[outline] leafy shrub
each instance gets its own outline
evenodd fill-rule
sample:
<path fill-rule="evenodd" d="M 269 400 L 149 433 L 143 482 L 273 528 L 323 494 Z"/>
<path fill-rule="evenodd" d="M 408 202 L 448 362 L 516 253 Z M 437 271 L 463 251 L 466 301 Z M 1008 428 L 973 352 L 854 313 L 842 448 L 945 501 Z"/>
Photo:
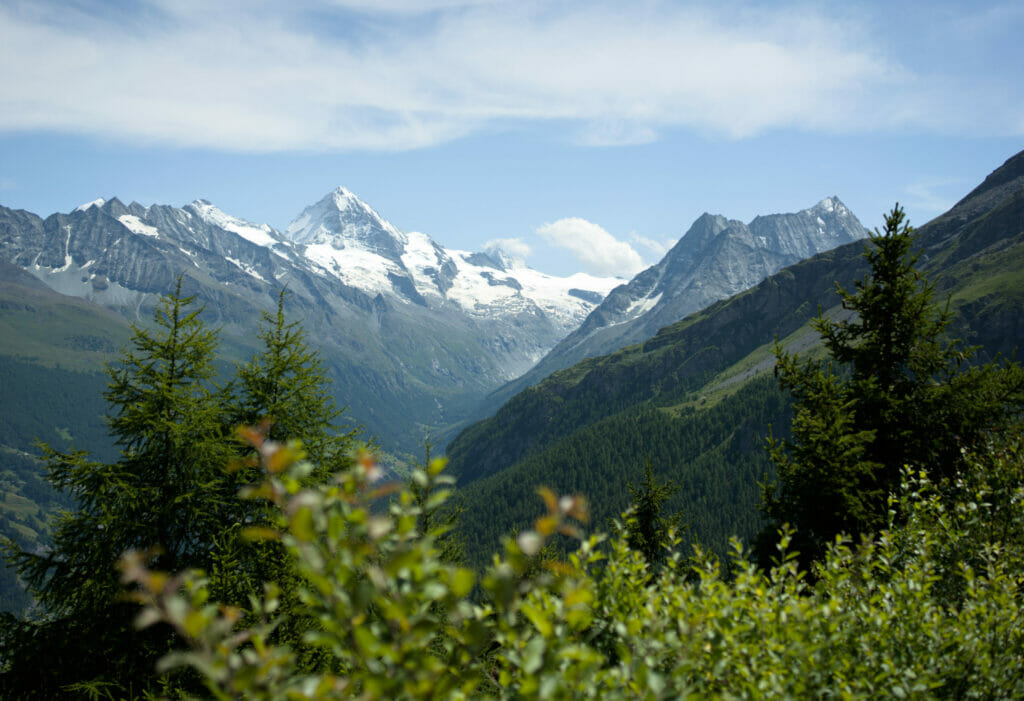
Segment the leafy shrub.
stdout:
<path fill-rule="evenodd" d="M 373 486 L 377 467 L 367 458 L 323 487 L 302 486 L 311 466 L 299 459 L 296 445 L 281 446 L 252 433 L 267 479 L 248 496 L 267 499 L 281 512 L 286 528 L 249 533 L 250 537 L 279 539 L 295 562 L 302 581 L 299 598 L 316 625 L 306 632 L 306 642 L 324 650 L 319 670 L 299 669 L 291 649 L 270 643 L 280 591 L 271 582 L 246 612 L 212 602 L 202 572 L 170 576 L 148 570 L 142 553 L 125 559 L 124 575 L 143 605 L 139 625 L 168 622 L 191 642 L 191 649 L 164 657 L 162 667 L 192 666 L 217 698 L 347 698 L 588 697 L 611 698 L 796 697 L 1022 697 L 1024 689 L 1024 617 L 1021 610 L 1024 556 L 1024 455 L 1019 442 L 964 461 L 971 468 L 943 494 L 922 474 L 905 471 L 899 497 L 890 499 L 890 513 L 906 516 L 902 524 L 856 544 L 839 537 L 830 545 L 811 585 L 788 546 L 793 533 L 782 531 L 776 565 L 766 572 L 753 565 L 737 543 L 726 564 L 700 553 L 684 559 L 673 546 L 657 571 L 628 546 L 624 527 L 611 540 L 579 531 L 587 512 L 583 499 L 542 492 L 548 511 L 529 530 L 509 539 L 483 579 L 438 557 L 436 544 L 444 529 L 417 532 L 423 511 L 438 509 L 448 496 L 451 479 L 443 474 L 443 461 L 434 461 L 412 477 L 429 499 L 414 499 L 408 489 Z M 547 559 L 545 543 L 558 536 L 576 539 L 579 547 L 562 561 Z M 389 512 L 374 511 L 373 503 L 390 493 Z"/>

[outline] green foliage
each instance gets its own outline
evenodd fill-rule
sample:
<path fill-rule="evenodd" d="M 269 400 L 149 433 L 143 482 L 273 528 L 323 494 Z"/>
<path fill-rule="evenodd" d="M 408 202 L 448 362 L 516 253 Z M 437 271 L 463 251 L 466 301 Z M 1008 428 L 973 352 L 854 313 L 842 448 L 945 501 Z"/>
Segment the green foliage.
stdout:
<path fill-rule="evenodd" d="M 139 587 L 140 625 L 171 624 L 191 643 L 190 650 L 163 658 L 162 669 L 185 664 L 200 673 L 215 698 L 571 698 L 958 697 L 1013 698 L 1024 694 L 1020 665 L 1024 649 L 1021 570 L 1024 539 L 1024 453 L 1019 444 L 964 462 L 973 478 L 941 497 L 925 476 L 906 472 L 893 508 L 907 519 L 855 547 L 841 537 L 828 546 L 812 587 L 790 550 L 791 532 L 783 531 L 776 565 L 767 571 L 754 566 L 736 543 L 728 567 L 699 552 L 689 561 L 674 551 L 656 573 L 629 546 L 624 531 L 602 547 L 603 536 L 584 536 L 577 523 L 587 517 L 583 500 L 542 490 L 547 512 L 528 530 L 505 542 L 505 549 L 480 582 L 481 594 L 474 604 L 466 597 L 476 579 L 470 571 L 442 562 L 435 546 L 437 533 L 418 532 L 419 507 L 409 490 L 400 491 L 387 514 L 374 514 L 370 504 L 389 490 L 373 486 L 374 466 L 368 463 L 338 475 L 333 485 L 303 488 L 310 466 L 280 458 L 280 447 L 264 442 L 259 445 L 267 481 L 258 491 L 286 515 L 286 528 L 263 537 L 280 538 L 302 575 L 301 599 L 323 626 L 306 637 L 328 654 L 321 670 L 299 670 L 289 649 L 268 642 L 276 624 L 277 588 L 271 584 L 252 608 L 261 615 L 258 624 L 239 626 L 239 613 L 213 602 L 200 572 L 169 577 L 148 569 L 138 557 L 127 558 L 124 576 Z M 562 562 L 540 561 L 546 541 L 556 536 L 574 539 L 579 546 Z M 450 484 L 436 461 L 416 478 L 427 486 Z"/>
<path fill-rule="evenodd" d="M 785 521 L 797 527 L 796 546 L 807 561 L 819 556 L 839 532 L 857 536 L 879 530 L 887 523 L 887 496 L 897 487 L 904 466 L 926 469 L 937 478 L 949 478 L 964 470 L 964 450 L 977 450 L 1011 430 L 1020 418 L 1024 396 L 1024 369 L 1014 364 L 969 365 L 974 351 L 944 337 L 952 315 L 934 302 L 934 287 L 915 266 L 913 229 L 905 223 L 903 212 L 897 205 L 886 218 L 884 232 L 874 232 L 864 253 L 872 271 L 850 291 L 838 288 L 849 316 L 836 321 L 822 315 L 814 322 L 831 360 L 823 364 L 810 359 L 803 360 L 775 345 L 780 386 L 792 393 L 797 407 L 790 440 L 770 440 L 771 458 L 778 468 L 779 488 L 765 491 L 765 510 L 772 520 L 769 532 Z"/>
<path fill-rule="evenodd" d="M 427 441 L 424 446 L 425 456 L 423 463 L 414 463 L 415 468 L 408 482 L 407 489 L 419 511 L 417 519 L 417 528 L 420 533 L 436 533 L 436 545 L 441 561 L 453 564 L 464 564 L 466 557 L 465 544 L 456 528 L 465 511 L 464 501 L 460 499 L 453 504 L 451 489 L 439 488 L 437 482 L 425 478 L 438 464 L 446 465 L 448 460 L 435 461 L 432 457 L 432 445 Z"/>
<path fill-rule="evenodd" d="M 283 516 L 283 530 L 253 529 L 249 537 L 279 540 L 293 557 L 302 581 L 297 595 L 305 608 L 303 615 L 314 618 L 319 625 L 307 633 L 306 643 L 324 650 L 323 667 L 311 673 L 301 670 L 290 647 L 272 644 L 273 632 L 282 621 L 274 616 L 280 602 L 280 588 L 270 583 L 263 597 L 253 603 L 252 613 L 260 622 L 236 632 L 240 611 L 208 602 L 209 590 L 201 574 L 171 579 L 148 571 L 139 557 L 129 558 L 125 577 L 142 585 L 140 596 L 151 605 L 142 615 L 141 623 L 167 621 L 196 643 L 191 652 L 167 657 L 165 667 L 188 663 L 201 670 L 211 693 L 218 698 L 348 697 L 359 694 L 378 698 L 441 695 L 458 690 L 468 694 L 485 680 L 478 674 L 453 675 L 450 669 L 460 669 L 482 650 L 466 645 L 457 627 L 446 622 L 474 615 L 466 597 L 475 581 L 472 572 L 442 562 L 433 546 L 438 532 L 421 534 L 416 527 L 423 512 L 411 493 L 403 490 L 386 515 L 373 512 L 372 504 L 395 490 L 372 487 L 381 470 L 370 460 L 360 461 L 330 484 L 304 487 L 313 468 L 306 462 L 294 462 L 295 450 L 252 435 L 268 478 L 263 485 L 248 492 L 250 497 L 267 499 Z M 451 480 L 439 475 L 444 461 L 434 461 L 414 478 L 432 492 L 436 486 L 450 486 Z"/>

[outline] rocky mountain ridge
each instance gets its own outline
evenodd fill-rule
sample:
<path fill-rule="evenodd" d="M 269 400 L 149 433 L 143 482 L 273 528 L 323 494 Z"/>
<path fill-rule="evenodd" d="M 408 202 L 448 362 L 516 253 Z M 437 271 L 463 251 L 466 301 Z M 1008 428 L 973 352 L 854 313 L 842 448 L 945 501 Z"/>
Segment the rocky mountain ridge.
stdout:
<path fill-rule="evenodd" d="M 580 326 L 557 344 L 536 366 L 489 397 L 485 406 L 492 410 L 519 391 L 542 380 L 552 373 L 587 358 L 603 355 L 652 337 L 661 329 L 715 302 L 752 287 L 779 270 L 798 261 L 867 236 L 868 232 L 838 197 L 832 196 L 796 213 L 757 216 L 749 224 L 706 213 L 700 216 L 672 249 L 656 264 L 638 274 L 630 281 L 613 289 Z"/>

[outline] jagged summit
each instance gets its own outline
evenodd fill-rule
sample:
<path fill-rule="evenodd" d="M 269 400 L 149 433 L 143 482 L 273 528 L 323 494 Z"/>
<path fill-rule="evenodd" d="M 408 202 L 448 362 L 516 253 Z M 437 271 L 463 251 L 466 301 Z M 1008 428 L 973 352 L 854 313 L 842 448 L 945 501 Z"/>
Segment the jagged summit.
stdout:
<path fill-rule="evenodd" d="M 407 240 L 406 235 L 384 219 L 371 207 L 346 188 L 339 186 L 303 211 L 287 228 L 286 235 L 289 240 L 298 244 L 311 244 L 330 243 L 341 247 L 347 242 L 358 243 L 363 247 L 392 259 L 400 255 L 401 249 Z"/>

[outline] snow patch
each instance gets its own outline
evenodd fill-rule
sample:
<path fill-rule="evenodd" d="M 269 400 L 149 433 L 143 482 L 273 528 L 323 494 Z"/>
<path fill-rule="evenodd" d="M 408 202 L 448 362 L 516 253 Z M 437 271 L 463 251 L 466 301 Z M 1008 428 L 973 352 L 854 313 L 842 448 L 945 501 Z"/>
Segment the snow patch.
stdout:
<path fill-rule="evenodd" d="M 249 275 L 266 283 L 266 279 L 259 274 L 254 267 L 237 259 L 229 257 L 226 257 L 227 260 Z"/>
<path fill-rule="evenodd" d="M 83 212 L 87 210 L 92 207 L 102 207 L 106 201 L 102 198 L 98 198 L 98 199 L 82 204 L 76 207 L 73 211 L 79 212 Z"/>
<path fill-rule="evenodd" d="M 569 294 L 572 289 L 592 291 L 603 297 L 622 282 L 615 278 L 603 278 L 581 273 L 566 277 L 554 277 L 529 268 L 518 268 L 510 272 L 504 272 L 473 264 L 467 260 L 472 254 L 461 251 L 452 251 L 458 272 L 446 296 L 468 312 L 483 316 L 494 316 L 496 312 L 516 313 L 538 308 L 557 323 L 569 327 L 579 324 L 597 305 Z"/>
<path fill-rule="evenodd" d="M 259 246 L 271 247 L 280 242 L 272 235 L 273 229 L 265 224 L 259 226 L 247 221 L 228 215 L 214 205 L 204 200 L 196 200 L 190 206 L 201 219 L 224 230 L 234 233 Z"/>
<path fill-rule="evenodd" d="M 662 293 L 660 292 L 656 295 L 642 298 L 633 302 L 626 311 L 626 314 L 630 319 L 639 317 L 651 310 L 658 304 L 662 297 Z"/>
<path fill-rule="evenodd" d="M 392 286 L 388 277 L 388 272 L 399 273 L 399 268 L 394 263 L 379 255 L 363 249 L 352 247 L 337 249 L 329 243 L 316 243 L 306 247 L 305 252 L 306 258 L 326 273 L 341 280 L 346 284 L 365 291 L 376 292 L 393 293 Z"/>
<path fill-rule="evenodd" d="M 159 237 L 159 232 L 157 228 L 146 224 L 139 219 L 137 215 L 124 214 L 117 219 L 127 228 L 134 233 L 141 235 L 153 237 Z"/>

